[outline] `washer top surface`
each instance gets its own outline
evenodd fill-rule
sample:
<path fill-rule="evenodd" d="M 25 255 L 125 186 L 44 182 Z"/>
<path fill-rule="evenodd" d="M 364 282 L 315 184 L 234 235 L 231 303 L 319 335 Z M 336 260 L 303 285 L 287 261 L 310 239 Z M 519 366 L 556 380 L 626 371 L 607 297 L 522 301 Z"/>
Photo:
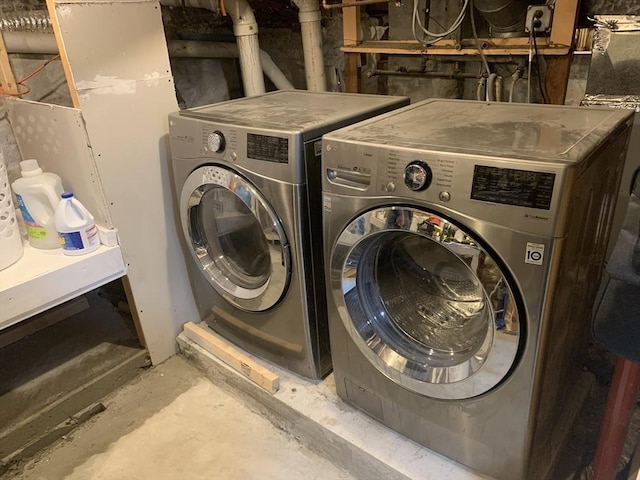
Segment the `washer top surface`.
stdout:
<path fill-rule="evenodd" d="M 311 92 L 303 90 L 280 90 L 274 92 L 180 111 L 180 115 L 232 125 L 256 128 L 272 129 L 296 133 L 311 131 L 316 131 L 321 134 L 346 124 L 355 117 L 368 118 L 370 112 L 375 112 L 381 109 L 388 110 L 393 106 L 400 106 L 408 104 L 408 97 L 324 92 Z"/>
<path fill-rule="evenodd" d="M 327 135 L 328 140 L 342 140 L 371 145 L 382 145 L 436 151 L 454 152 L 503 157 L 576 162 L 606 139 L 607 135 L 627 119 L 631 115 L 628 111 L 579 107 L 525 104 L 493 103 L 474 101 L 433 99 L 424 101 L 371 120 L 335 131 Z"/>

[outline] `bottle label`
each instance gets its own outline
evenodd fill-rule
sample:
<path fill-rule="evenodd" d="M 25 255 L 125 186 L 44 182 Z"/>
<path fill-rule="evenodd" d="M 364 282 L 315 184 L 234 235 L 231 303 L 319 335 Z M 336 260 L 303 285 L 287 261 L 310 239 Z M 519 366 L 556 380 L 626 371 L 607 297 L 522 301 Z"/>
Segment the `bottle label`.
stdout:
<path fill-rule="evenodd" d="M 80 232 L 69 232 L 67 233 L 59 233 L 60 243 L 63 249 L 68 250 L 77 250 L 85 248 L 83 242 Z"/>
<path fill-rule="evenodd" d="M 45 227 L 37 223 L 33 218 L 26 207 L 23 199 L 20 194 L 16 194 L 16 199 L 24 221 L 27 230 L 27 234 L 30 238 L 37 239 L 47 239 L 47 231 Z"/>
<path fill-rule="evenodd" d="M 59 233 L 60 244 L 64 250 L 80 250 L 92 247 L 97 243 L 99 243 L 99 239 L 97 227 L 93 225 L 85 231 L 77 231 L 73 232 Z"/>

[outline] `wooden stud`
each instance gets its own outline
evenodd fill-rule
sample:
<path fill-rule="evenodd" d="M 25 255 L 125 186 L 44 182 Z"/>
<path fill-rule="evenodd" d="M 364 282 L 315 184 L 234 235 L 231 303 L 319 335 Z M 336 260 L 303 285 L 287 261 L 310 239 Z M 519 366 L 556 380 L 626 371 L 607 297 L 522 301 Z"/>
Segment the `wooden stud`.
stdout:
<path fill-rule="evenodd" d="M 343 44 L 346 46 L 357 46 L 361 41 L 360 16 L 360 7 L 343 8 Z M 345 53 L 344 58 L 344 66 L 345 88 L 346 92 L 353 93 L 358 93 L 360 90 L 360 57 L 359 53 Z M 352 2 L 355 0 L 346 0 L 346 3 Z"/>
<path fill-rule="evenodd" d="M 2 87 L 5 92 L 12 95 L 17 95 L 19 91 L 9 60 L 8 53 L 6 49 L 2 33 L 0 30 L 0 70 Z"/>
<path fill-rule="evenodd" d="M 55 0 L 46 0 L 47 7 L 51 21 L 61 61 L 65 75 L 73 106 L 76 108 L 80 108 L 80 103 L 77 90 L 76 89 L 75 84 L 62 37 L 62 34 L 57 17 L 55 7 Z"/>
<path fill-rule="evenodd" d="M 551 44 L 568 46 L 571 47 L 574 43 L 576 25 L 578 13 L 579 0 L 557 0 L 554 6 L 553 17 L 553 21 L 549 39 Z"/>
<path fill-rule="evenodd" d="M 228 343 L 219 336 L 207 328 L 191 322 L 184 324 L 184 335 L 217 357 L 226 364 L 256 384 L 272 394 L 278 390 L 279 386 L 279 376 L 256 362 L 243 352 Z"/>
<path fill-rule="evenodd" d="M 122 283 L 125 294 L 127 300 L 129 311 L 134 323 L 135 328 L 140 344 L 146 348 L 147 345 L 142 327 L 135 302 L 130 282 L 127 276 L 123 276 L 122 279 Z"/>
<path fill-rule="evenodd" d="M 358 93 L 360 90 L 360 72 L 361 68 L 360 55 L 359 53 L 344 53 L 344 72 L 345 90 L 349 93 Z"/>
<path fill-rule="evenodd" d="M 572 55 L 548 57 L 546 58 L 547 64 L 545 83 L 547 102 L 551 104 L 561 105 L 564 104 L 572 59 Z"/>

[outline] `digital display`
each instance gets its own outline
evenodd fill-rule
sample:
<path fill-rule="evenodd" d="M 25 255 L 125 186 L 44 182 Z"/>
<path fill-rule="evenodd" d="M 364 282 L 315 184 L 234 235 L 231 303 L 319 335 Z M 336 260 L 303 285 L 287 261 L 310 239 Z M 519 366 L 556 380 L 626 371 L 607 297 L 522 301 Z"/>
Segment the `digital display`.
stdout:
<path fill-rule="evenodd" d="M 288 163 L 288 138 L 254 134 L 247 134 L 247 157 L 252 159 L 278 163 Z"/>
<path fill-rule="evenodd" d="M 489 202 L 547 210 L 550 208 L 555 178 L 555 174 L 551 173 L 538 172 L 476 165 L 474 171 L 471 194 L 471 199 Z"/>

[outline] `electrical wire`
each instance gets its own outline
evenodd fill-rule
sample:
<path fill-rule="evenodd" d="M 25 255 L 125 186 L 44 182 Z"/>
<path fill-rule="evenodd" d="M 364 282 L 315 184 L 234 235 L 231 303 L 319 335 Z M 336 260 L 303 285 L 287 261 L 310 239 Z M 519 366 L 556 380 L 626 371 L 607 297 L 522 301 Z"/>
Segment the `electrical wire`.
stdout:
<path fill-rule="evenodd" d="M 530 29 L 529 48 L 528 64 L 527 81 L 527 103 L 531 103 L 531 71 L 533 52 L 533 19 L 532 24 Z"/>
<path fill-rule="evenodd" d="M 534 33 L 533 37 L 533 41 L 535 60 L 538 79 L 538 84 L 542 98 L 544 104 L 548 103 L 546 97 L 545 92 L 543 86 L 541 73 L 540 66 L 538 50 L 536 37 Z"/>
<path fill-rule="evenodd" d="M 486 72 L 487 77 L 491 73 L 488 62 L 481 45 L 478 37 L 476 25 L 475 20 L 474 5 L 473 0 L 469 0 L 469 12 L 473 37 L 475 41 L 477 49 L 479 53 Z"/>
<path fill-rule="evenodd" d="M 456 31 L 460 26 L 465 17 L 468 5 L 470 0 L 464 0 L 464 3 L 457 18 L 449 28 L 443 32 L 437 33 L 432 32 L 425 28 L 418 14 L 419 0 L 413 0 L 412 25 L 412 33 L 415 40 L 425 47 L 436 43 Z M 424 40 L 417 37 L 416 26 L 420 27 L 421 32 L 428 37 L 432 37 L 434 40 Z"/>
<path fill-rule="evenodd" d="M 49 63 L 60 58 L 60 54 L 56 54 L 48 60 L 39 66 L 30 73 L 24 77 L 20 80 L 16 82 L 16 86 L 24 88 L 24 90 L 20 92 L 14 93 L 10 93 L 4 90 L 4 88 L 0 85 L 0 95 L 19 97 L 23 96 L 27 94 L 31 91 L 30 87 L 24 83 L 44 69 Z"/>

